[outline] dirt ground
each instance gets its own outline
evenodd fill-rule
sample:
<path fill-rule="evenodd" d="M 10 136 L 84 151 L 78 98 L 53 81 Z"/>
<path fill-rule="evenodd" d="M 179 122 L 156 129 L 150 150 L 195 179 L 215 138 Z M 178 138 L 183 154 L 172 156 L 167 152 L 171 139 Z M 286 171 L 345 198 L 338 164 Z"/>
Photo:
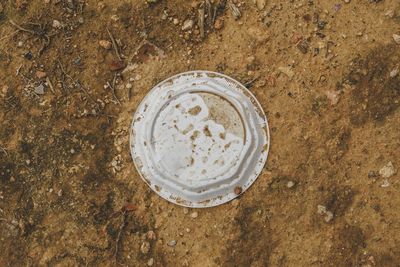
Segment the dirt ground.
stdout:
<path fill-rule="evenodd" d="M 0 0 L 0 266 L 313 266 L 400 266 L 400 114 L 400 45 L 395 34 L 400 34 L 400 4 L 397 0 L 305 1 L 201 1 L 167 0 L 152 1 L 102 0 Z M 176 73 L 197 69 L 217 71 L 231 76 L 246 85 L 261 103 L 268 117 L 271 133 L 271 149 L 265 169 L 253 186 L 238 199 L 215 208 L 191 210 L 168 203 L 151 191 L 140 178 L 130 157 L 128 138 L 132 114 L 146 93 L 159 82 Z"/>

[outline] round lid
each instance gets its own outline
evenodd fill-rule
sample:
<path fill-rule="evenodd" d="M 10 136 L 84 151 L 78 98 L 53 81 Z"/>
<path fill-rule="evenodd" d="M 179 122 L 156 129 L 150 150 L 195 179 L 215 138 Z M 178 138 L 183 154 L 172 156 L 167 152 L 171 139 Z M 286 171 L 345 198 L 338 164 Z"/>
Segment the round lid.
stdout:
<path fill-rule="evenodd" d="M 211 207 L 230 201 L 245 191 L 255 180 L 262 170 L 267 158 L 269 146 L 269 133 L 267 120 L 259 103 L 247 88 L 231 78 L 221 74 L 207 71 L 193 71 L 176 75 L 160 83 L 149 92 L 140 104 L 133 118 L 130 138 L 131 154 L 136 167 L 143 180 L 159 195 L 169 201 L 183 206 L 194 207 Z"/>

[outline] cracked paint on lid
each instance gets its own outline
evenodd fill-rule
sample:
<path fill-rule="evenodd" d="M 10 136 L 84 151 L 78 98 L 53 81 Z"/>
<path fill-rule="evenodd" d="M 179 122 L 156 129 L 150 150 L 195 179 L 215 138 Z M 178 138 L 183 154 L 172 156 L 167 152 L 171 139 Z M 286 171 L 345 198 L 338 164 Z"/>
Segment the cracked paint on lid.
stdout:
<path fill-rule="evenodd" d="M 133 117 L 130 140 L 132 158 L 139 173 L 145 182 L 159 195 L 165 199 L 176 204 L 189 207 L 209 207 L 219 205 L 229 201 L 241 194 L 254 182 L 263 169 L 267 158 L 269 146 L 269 133 L 267 120 L 259 103 L 247 88 L 233 79 L 221 74 L 205 71 L 193 71 L 176 75 L 162 82 L 152 89 L 142 101 Z"/>

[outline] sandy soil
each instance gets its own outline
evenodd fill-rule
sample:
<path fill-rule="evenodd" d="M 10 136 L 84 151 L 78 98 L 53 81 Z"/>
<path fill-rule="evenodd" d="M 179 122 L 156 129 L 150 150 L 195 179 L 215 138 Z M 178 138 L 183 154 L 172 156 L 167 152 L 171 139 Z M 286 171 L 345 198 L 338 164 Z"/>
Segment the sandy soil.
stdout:
<path fill-rule="evenodd" d="M 0 0 L 0 266 L 325 266 L 400 266 L 400 182 L 399 178 L 400 160 L 400 75 L 395 72 L 400 66 L 400 45 L 395 42 L 392 34 L 400 34 L 400 4 L 397 0 L 305 1 L 255 1 L 233 2 L 242 15 L 236 19 L 228 5 L 215 1 L 211 4 L 180 0 L 139 1 L 93 0 Z M 134 168 L 129 152 L 128 135 L 132 113 L 146 93 L 160 81 L 176 73 L 197 68 L 225 73 L 247 85 L 261 103 L 269 119 L 272 145 L 265 170 L 252 187 L 237 200 L 218 207 L 193 211 L 168 203 L 149 190 Z M 206 14 L 204 38 L 198 24 L 198 10 L 204 8 Z M 185 20 L 193 20 L 193 29 L 181 30 Z M 115 41 L 113 46 L 107 28 Z M 393 164 L 378 172 L 389 162 Z"/>

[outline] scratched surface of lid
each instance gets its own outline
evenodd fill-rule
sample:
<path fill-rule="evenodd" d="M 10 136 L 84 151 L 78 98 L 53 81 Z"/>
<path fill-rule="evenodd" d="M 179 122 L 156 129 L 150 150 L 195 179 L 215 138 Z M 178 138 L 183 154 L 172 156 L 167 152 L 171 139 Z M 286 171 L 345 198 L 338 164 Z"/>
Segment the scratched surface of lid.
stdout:
<path fill-rule="evenodd" d="M 238 82 L 224 75 L 206 71 L 193 71 L 176 75 L 162 82 L 153 88 L 141 102 L 134 115 L 132 122 L 130 141 L 132 157 L 136 168 L 144 181 L 159 195 L 169 201 L 179 205 L 191 207 L 209 207 L 222 204 L 233 199 L 248 189 L 262 171 L 267 158 L 269 146 L 269 133 L 267 120 L 259 103 L 249 90 Z"/>

